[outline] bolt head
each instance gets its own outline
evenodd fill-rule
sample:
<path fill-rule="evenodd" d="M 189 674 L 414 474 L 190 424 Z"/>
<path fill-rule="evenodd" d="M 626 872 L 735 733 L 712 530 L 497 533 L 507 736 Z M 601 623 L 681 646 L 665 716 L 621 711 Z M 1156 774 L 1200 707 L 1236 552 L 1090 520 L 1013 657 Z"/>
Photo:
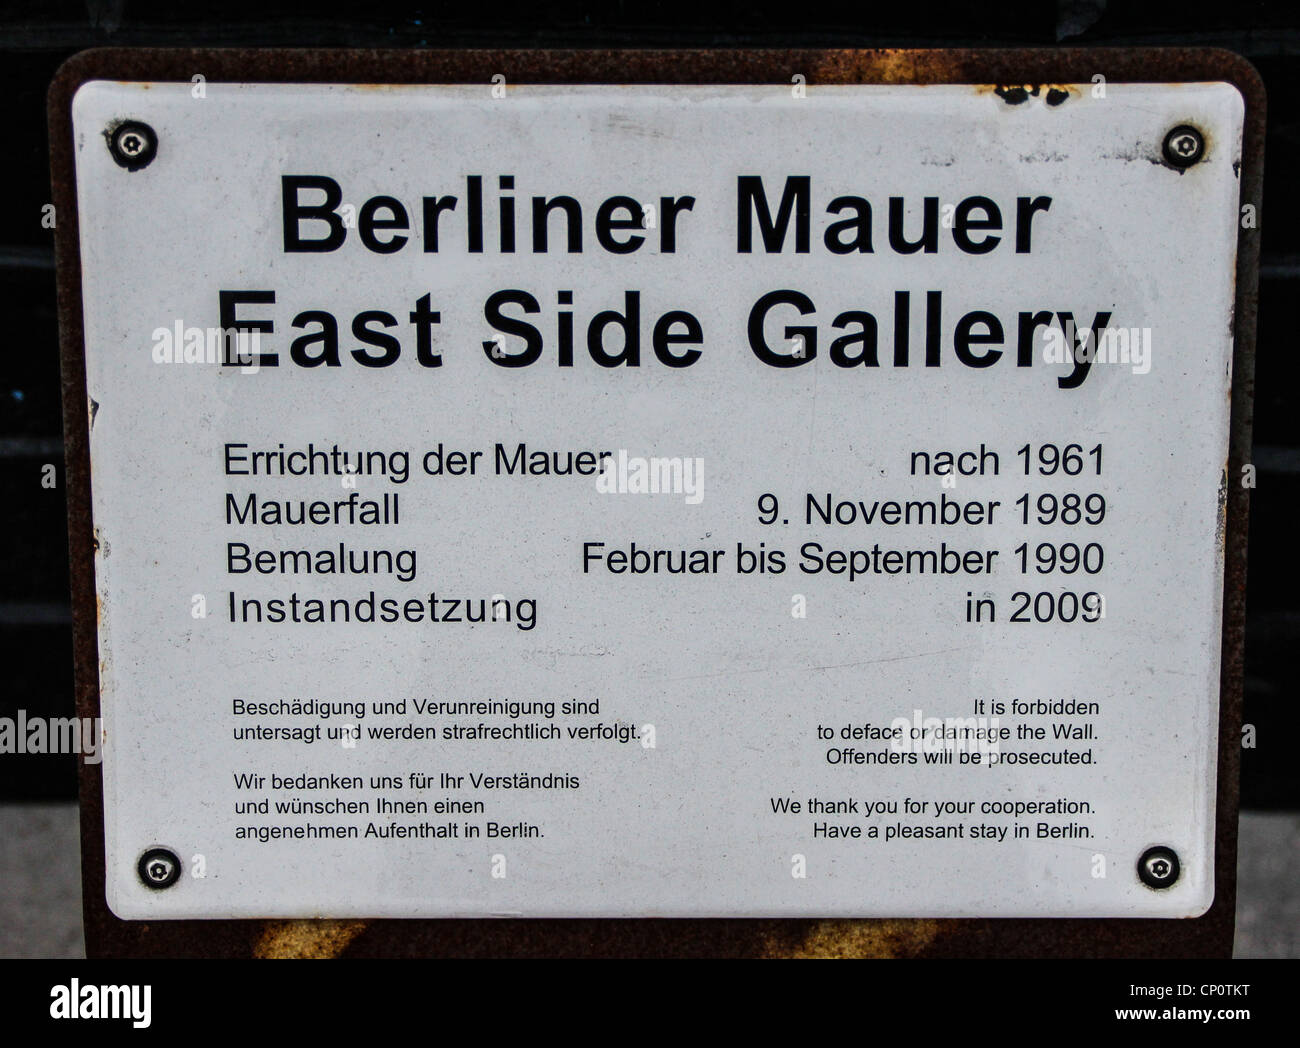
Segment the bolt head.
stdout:
<path fill-rule="evenodd" d="M 1138 860 L 1137 869 L 1139 879 L 1151 889 L 1160 890 L 1170 887 L 1177 881 L 1180 875 L 1180 864 L 1177 854 L 1170 848 L 1163 846 L 1156 846 L 1146 850 Z"/>
<path fill-rule="evenodd" d="M 1205 140 L 1203 134 L 1195 127 L 1185 124 L 1174 127 L 1166 134 L 1162 149 L 1165 160 L 1171 165 L 1180 169 L 1190 167 L 1202 159 L 1205 151 Z"/>
<path fill-rule="evenodd" d="M 178 880 L 182 871 L 181 861 L 175 853 L 163 848 L 155 848 L 147 851 L 141 856 L 137 864 L 138 875 L 146 887 L 157 890 L 168 888 Z"/>
<path fill-rule="evenodd" d="M 121 166 L 132 171 L 145 167 L 154 159 L 157 151 L 157 136 L 151 127 L 139 121 L 127 121 L 110 128 L 106 133 L 106 137 L 110 153 L 115 161 Z"/>

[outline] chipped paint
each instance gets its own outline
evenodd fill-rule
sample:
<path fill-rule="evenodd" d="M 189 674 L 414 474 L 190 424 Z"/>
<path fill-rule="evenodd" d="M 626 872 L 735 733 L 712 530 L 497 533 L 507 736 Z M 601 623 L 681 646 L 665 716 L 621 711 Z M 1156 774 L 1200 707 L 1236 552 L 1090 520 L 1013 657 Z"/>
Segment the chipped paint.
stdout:
<path fill-rule="evenodd" d="M 1023 105 L 1033 99 L 1038 99 L 1044 102 L 1047 106 L 1055 108 L 1070 100 L 1082 97 L 1081 85 L 1068 83 L 1026 83 L 1022 84 L 984 84 L 974 85 L 975 94 L 994 94 L 1009 106 Z"/>
<path fill-rule="evenodd" d="M 1231 464 L 1230 459 L 1225 461 L 1218 490 L 1216 524 L 1216 549 L 1221 558 L 1225 554 L 1226 548 L 1228 509 L 1228 489 Z"/>

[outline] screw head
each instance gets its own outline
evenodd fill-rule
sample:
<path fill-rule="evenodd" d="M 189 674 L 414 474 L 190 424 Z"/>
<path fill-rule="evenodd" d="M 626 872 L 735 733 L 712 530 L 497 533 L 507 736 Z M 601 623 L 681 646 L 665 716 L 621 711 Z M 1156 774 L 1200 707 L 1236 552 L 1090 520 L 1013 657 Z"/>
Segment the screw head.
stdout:
<path fill-rule="evenodd" d="M 182 867 L 179 857 L 169 850 L 162 848 L 156 848 L 146 851 L 138 860 L 137 871 L 143 884 L 150 889 L 159 890 L 170 887 L 180 878 Z"/>
<path fill-rule="evenodd" d="M 1156 846 L 1148 849 L 1142 854 L 1137 863 L 1137 870 L 1140 880 L 1149 887 L 1155 890 L 1170 888 L 1180 877 L 1180 864 L 1177 854 L 1170 848 L 1163 846 Z"/>
<path fill-rule="evenodd" d="M 1181 169 L 1188 168 L 1202 159 L 1205 151 L 1205 140 L 1203 134 L 1196 128 L 1190 125 L 1184 124 L 1172 128 L 1165 136 L 1162 149 L 1165 160 L 1174 167 Z"/>
<path fill-rule="evenodd" d="M 109 128 L 105 133 L 109 150 L 115 161 L 121 166 L 131 171 L 138 170 L 148 165 L 156 155 L 158 142 L 156 133 L 150 126 L 138 121 L 126 121 Z"/>

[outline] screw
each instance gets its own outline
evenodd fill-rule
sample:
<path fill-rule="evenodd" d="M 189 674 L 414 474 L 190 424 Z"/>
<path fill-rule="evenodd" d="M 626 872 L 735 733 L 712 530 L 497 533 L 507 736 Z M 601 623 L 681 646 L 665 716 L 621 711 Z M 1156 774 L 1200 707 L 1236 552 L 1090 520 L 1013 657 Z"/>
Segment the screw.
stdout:
<path fill-rule="evenodd" d="M 1149 887 L 1156 890 L 1170 888 L 1180 877 L 1180 864 L 1177 854 L 1170 848 L 1163 846 L 1156 846 L 1148 849 L 1142 854 L 1137 863 L 1137 870 L 1140 880 Z"/>
<path fill-rule="evenodd" d="M 165 889 L 174 884 L 180 877 L 182 868 L 180 859 L 172 852 L 163 848 L 155 848 L 147 851 L 141 856 L 137 864 L 137 872 L 145 886 L 155 890 Z"/>
<path fill-rule="evenodd" d="M 130 171 L 138 170 L 150 164 L 156 155 L 158 142 L 156 133 L 150 126 L 138 121 L 126 121 L 108 129 L 105 133 L 110 153 L 118 164 Z"/>
<path fill-rule="evenodd" d="M 1201 132 L 1191 125 L 1182 124 L 1173 128 L 1166 134 L 1163 144 L 1163 156 L 1170 165 L 1180 169 L 1188 168 L 1202 159 L 1205 149 L 1205 140 Z"/>

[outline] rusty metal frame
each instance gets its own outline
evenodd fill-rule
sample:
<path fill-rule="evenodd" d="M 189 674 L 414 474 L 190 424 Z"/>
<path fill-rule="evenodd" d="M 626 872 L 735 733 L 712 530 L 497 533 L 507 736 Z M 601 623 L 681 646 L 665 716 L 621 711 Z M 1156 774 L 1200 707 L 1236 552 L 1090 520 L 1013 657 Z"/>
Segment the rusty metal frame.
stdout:
<path fill-rule="evenodd" d="M 1258 231 L 1239 229 L 1234 324 L 1234 372 L 1228 477 L 1214 904 L 1196 919 L 1015 919 L 873 920 L 749 919 L 598 919 L 298 921 L 191 920 L 144 922 L 119 920 L 106 908 L 101 768 L 82 763 L 80 774 L 83 898 L 87 952 L 90 957 L 443 956 L 648 957 L 652 956 L 1194 957 L 1230 956 L 1234 930 L 1248 491 L 1232 481 L 1250 459 L 1258 269 Z M 790 84 L 793 74 L 804 74 L 808 84 L 953 84 L 1016 85 L 1088 83 L 1099 73 L 1110 83 L 1223 81 L 1236 86 L 1246 102 L 1240 201 L 1261 208 L 1265 102 L 1262 81 L 1248 61 L 1228 51 L 1197 48 L 1103 48 L 1004 50 L 413 50 L 97 49 L 75 55 L 60 68 L 48 98 L 54 198 L 58 217 L 56 239 L 77 713 L 85 718 L 99 715 L 97 620 L 78 226 L 74 179 L 71 101 L 79 85 L 95 79 L 189 82 L 196 71 L 210 82 L 487 83 L 496 72 L 516 84 L 617 83 Z"/>

